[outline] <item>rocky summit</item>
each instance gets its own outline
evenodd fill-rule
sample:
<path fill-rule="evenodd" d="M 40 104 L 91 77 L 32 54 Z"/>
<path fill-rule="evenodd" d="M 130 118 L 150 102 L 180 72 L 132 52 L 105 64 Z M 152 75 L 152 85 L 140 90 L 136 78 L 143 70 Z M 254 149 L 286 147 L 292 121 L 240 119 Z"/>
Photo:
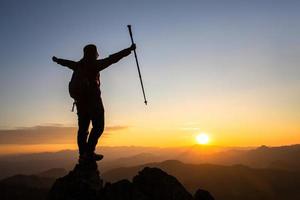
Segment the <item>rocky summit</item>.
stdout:
<path fill-rule="evenodd" d="M 96 162 L 91 162 L 84 165 L 80 164 L 77 164 L 74 169 L 65 176 L 57 179 L 50 190 L 48 197 L 49 200 L 58 200 L 62 199 L 67 200 L 79 200 L 83 199 L 90 200 L 97 199 L 99 191 L 103 188 L 103 181 L 101 180 L 99 171 L 98 171 Z"/>
<path fill-rule="evenodd" d="M 131 182 L 125 179 L 114 183 L 104 183 L 98 170 L 96 162 L 92 162 L 87 164 L 77 164 L 74 169 L 65 176 L 57 179 L 48 194 L 48 200 L 212 200 L 214 199 L 209 192 L 201 189 L 197 190 L 194 196 L 187 191 L 177 179 L 158 168 L 152 168 L 146 167 L 135 176 Z"/>

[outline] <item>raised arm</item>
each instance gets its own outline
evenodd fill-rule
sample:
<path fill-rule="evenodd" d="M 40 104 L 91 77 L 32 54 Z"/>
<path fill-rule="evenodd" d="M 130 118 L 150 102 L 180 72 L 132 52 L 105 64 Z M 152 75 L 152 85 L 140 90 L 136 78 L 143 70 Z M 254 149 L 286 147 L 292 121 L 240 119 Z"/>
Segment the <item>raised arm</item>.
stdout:
<path fill-rule="evenodd" d="M 75 70 L 76 66 L 77 66 L 77 62 L 69 60 L 64 59 L 60 59 L 54 56 L 53 55 L 52 59 L 55 63 L 56 61 L 56 63 L 69 68 L 73 70 Z"/>
<path fill-rule="evenodd" d="M 114 54 L 113 54 L 106 58 L 98 60 L 97 61 L 98 70 L 100 71 L 106 68 L 115 63 L 116 63 L 123 58 L 127 56 L 131 53 L 132 50 L 136 49 L 136 45 L 134 44 L 127 48 L 122 50 Z"/>

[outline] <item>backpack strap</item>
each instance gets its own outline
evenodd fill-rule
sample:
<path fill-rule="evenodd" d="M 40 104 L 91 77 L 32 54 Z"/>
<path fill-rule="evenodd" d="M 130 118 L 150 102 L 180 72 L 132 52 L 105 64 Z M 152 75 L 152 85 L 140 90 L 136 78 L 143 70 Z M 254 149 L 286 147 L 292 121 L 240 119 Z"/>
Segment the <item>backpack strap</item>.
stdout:
<path fill-rule="evenodd" d="M 74 108 L 75 108 L 77 102 L 75 101 L 74 100 L 72 107 L 71 112 L 74 112 Z"/>

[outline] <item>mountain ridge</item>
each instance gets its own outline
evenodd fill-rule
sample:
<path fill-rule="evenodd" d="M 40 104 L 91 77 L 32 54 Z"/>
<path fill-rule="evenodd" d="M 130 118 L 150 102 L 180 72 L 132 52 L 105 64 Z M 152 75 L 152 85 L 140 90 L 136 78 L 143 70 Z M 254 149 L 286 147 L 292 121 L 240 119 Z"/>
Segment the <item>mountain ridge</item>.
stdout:
<path fill-rule="evenodd" d="M 124 147 L 101 147 L 96 150 L 105 156 L 105 160 L 101 161 L 100 169 L 104 172 L 111 169 L 124 166 L 131 166 L 143 164 L 151 162 L 159 162 L 165 160 L 175 159 L 180 160 L 185 163 L 192 163 L 196 164 L 203 163 L 208 163 L 224 165 L 231 165 L 240 164 L 249 166 L 255 168 L 271 168 L 298 171 L 300 170 L 300 156 L 300 144 L 293 145 L 274 147 L 264 147 L 262 146 L 255 149 L 243 148 L 245 149 L 235 148 L 220 149 L 217 147 L 202 147 L 198 145 L 194 145 L 189 148 L 176 148 Z M 0 157 L 0 179 L 17 174 L 33 174 L 53 168 L 63 168 L 70 170 L 77 160 L 78 152 L 75 150 L 61 150 L 63 151 L 56 152 L 40 153 Z M 211 148 L 213 149 L 214 153 L 209 152 Z"/>
<path fill-rule="evenodd" d="M 176 177 L 192 194 L 199 186 L 211 192 L 216 199 L 226 199 L 230 200 L 247 199 L 251 200 L 258 199 L 270 200 L 279 199 L 300 199 L 300 192 L 298 192 L 298 186 L 300 183 L 300 171 L 288 171 L 280 169 L 257 169 L 242 165 L 238 165 L 226 166 L 210 164 L 186 164 L 179 161 L 170 160 L 159 163 L 150 163 L 143 165 L 131 167 L 123 167 L 111 170 L 103 174 L 104 180 L 113 181 L 117 181 L 122 178 L 132 179 L 134 174 L 141 169 L 146 166 L 159 168 L 165 171 L 169 174 Z"/>

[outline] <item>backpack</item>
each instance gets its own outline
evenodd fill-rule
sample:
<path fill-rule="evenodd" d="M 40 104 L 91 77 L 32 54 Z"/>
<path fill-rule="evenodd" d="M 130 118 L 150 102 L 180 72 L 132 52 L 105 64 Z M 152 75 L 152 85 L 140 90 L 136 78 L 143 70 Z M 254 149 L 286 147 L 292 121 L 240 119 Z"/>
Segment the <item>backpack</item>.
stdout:
<path fill-rule="evenodd" d="M 77 69 L 75 69 L 72 75 L 72 77 L 69 83 L 69 94 L 74 100 L 72 111 L 74 110 L 74 106 L 76 103 L 77 102 L 87 97 L 90 85 L 89 79 L 88 79 L 87 75 L 86 70 L 83 63 L 79 61 L 79 65 Z"/>

